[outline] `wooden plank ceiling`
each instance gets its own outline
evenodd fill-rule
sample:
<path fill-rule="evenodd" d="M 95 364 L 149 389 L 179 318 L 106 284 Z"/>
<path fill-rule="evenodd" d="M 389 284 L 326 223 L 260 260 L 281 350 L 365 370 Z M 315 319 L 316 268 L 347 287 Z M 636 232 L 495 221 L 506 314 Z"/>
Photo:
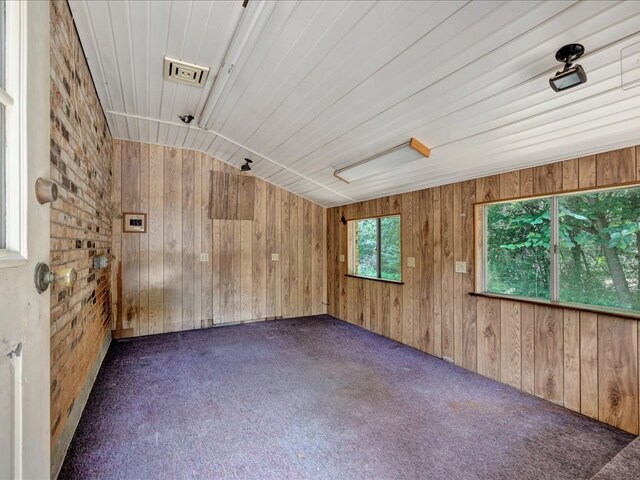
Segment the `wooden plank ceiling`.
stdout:
<path fill-rule="evenodd" d="M 152 1 L 109 2 L 73 0 L 69 2 L 113 137 L 199 150 L 239 167 L 245 156 L 253 158 L 255 175 L 320 204 L 331 206 L 434 186 L 640 143 L 640 87 L 621 89 L 621 50 L 640 41 L 640 2 L 583 1 L 351 2 L 326 1 L 280 2 L 265 10 L 268 16 L 239 59 L 214 109 L 210 131 L 199 129 L 197 119 L 189 129 L 179 123 L 178 114 L 198 113 L 213 85 L 243 11 L 242 2 Z M 334 171 L 407 140 L 414 136 L 433 150 L 419 167 L 405 168 L 346 184 L 332 176 Z M 573 42 L 583 43 L 587 52 L 579 61 L 587 73 L 588 83 L 562 93 L 553 93 L 547 81 L 560 67 L 553 57 L 558 47 Z M 164 54 L 212 67 L 204 90 L 162 80 L 162 61 Z M 247 9 L 256 8 L 256 0 L 250 1 Z"/>

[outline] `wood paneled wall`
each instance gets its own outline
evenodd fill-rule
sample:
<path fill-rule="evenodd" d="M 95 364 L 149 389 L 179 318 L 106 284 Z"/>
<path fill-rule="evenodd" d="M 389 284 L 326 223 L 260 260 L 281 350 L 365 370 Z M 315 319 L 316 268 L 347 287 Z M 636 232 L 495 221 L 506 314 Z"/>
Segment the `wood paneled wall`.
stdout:
<path fill-rule="evenodd" d="M 330 314 L 522 390 L 636 434 L 639 429 L 639 367 L 638 342 L 640 327 L 639 321 L 582 311 L 514 301 L 470 296 L 474 286 L 474 202 L 502 199 L 640 181 L 640 146 L 586 157 L 330 209 L 327 214 L 328 274 L 328 310 Z M 346 277 L 348 263 L 339 261 L 340 255 L 347 255 L 347 230 L 340 222 L 341 214 L 349 218 L 395 213 L 402 214 L 403 285 Z M 455 260 L 467 261 L 467 274 L 455 273 Z M 415 268 L 406 267 L 406 257 L 415 257 Z"/>
<path fill-rule="evenodd" d="M 122 233 L 122 221 L 114 226 L 113 252 L 116 257 L 113 277 L 117 294 L 114 307 L 114 336 L 137 336 L 244 322 L 325 313 L 325 304 L 326 209 L 260 179 L 255 178 L 255 220 L 210 220 L 209 205 L 212 171 L 238 175 L 239 170 L 200 152 L 134 142 L 115 140 L 113 165 L 114 203 L 118 212 L 147 212 L 147 233 Z M 208 254 L 209 262 L 201 262 L 201 254 Z M 272 260 L 272 254 L 278 254 L 278 261 Z"/>

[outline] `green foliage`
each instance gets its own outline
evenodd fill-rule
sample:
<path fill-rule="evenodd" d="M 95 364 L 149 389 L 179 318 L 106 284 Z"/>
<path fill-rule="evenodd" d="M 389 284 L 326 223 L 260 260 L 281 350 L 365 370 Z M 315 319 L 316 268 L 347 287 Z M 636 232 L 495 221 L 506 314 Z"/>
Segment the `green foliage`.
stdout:
<path fill-rule="evenodd" d="M 559 199 L 560 268 L 560 299 L 564 301 L 587 304 L 640 310 L 640 293 L 639 289 L 640 273 L 640 187 L 566 196 Z"/>
<path fill-rule="evenodd" d="M 385 217 L 380 219 L 381 237 L 381 278 L 400 281 L 401 279 L 401 253 L 400 216 L 393 216 L 391 217 Z"/>
<path fill-rule="evenodd" d="M 536 199 L 532 200 L 488 205 L 487 280 L 487 290 L 491 292 L 545 299 L 550 299 L 550 240 L 551 236 L 550 217 L 550 209 L 551 203 L 549 199 Z"/>
<path fill-rule="evenodd" d="M 357 220 L 356 230 L 357 234 L 357 247 L 356 270 L 356 274 L 361 276 L 376 277 L 378 269 L 377 264 L 377 219 Z"/>
<path fill-rule="evenodd" d="M 394 280 L 401 280 L 401 273 L 400 216 L 395 216 L 379 218 L 381 243 L 380 261 L 380 278 Z M 357 241 L 356 275 L 378 278 L 378 218 L 358 220 L 356 225 Z"/>
<path fill-rule="evenodd" d="M 559 273 L 560 301 L 640 310 L 640 187 L 563 196 L 559 197 L 558 228 L 559 240 Z M 550 221 L 551 199 L 535 199 L 488 206 L 487 289 L 493 292 L 549 299 L 550 294 L 550 262 L 551 226 Z"/>

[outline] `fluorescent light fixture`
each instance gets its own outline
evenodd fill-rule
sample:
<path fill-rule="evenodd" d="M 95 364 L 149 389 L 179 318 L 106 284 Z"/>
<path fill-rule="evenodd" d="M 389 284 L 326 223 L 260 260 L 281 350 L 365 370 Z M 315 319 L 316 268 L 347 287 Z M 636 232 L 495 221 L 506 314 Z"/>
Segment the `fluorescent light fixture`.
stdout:
<path fill-rule="evenodd" d="M 218 73 L 198 118 L 198 123 L 202 129 L 212 129 L 214 111 L 233 72 L 245 51 L 251 51 L 255 45 L 261 32 L 278 2 L 267 1 L 249 2 L 244 10 L 224 58 L 223 64 Z"/>
<path fill-rule="evenodd" d="M 380 153 L 357 162 L 351 165 L 335 171 L 334 176 L 347 183 L 351 183 L 355 181 L 387 173 L 394 170 L 408 165 L 430 155 L 430 149 L 422 144 L 413 137 L 411 140 L 391 148 Z"/>

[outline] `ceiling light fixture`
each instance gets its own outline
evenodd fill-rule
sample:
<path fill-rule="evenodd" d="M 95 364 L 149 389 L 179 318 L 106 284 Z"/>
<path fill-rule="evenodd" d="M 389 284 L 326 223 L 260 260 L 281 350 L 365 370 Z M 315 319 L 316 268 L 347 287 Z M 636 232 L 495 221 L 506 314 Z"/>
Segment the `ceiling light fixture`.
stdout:
<path fill-rule="evenodd" d="M 245 7 L 228 49 L 226 53 L 222 64 L 200 113 L 197 116 L 200 127 L 204 129 L 211 129 L 213 125 L 213 117 L 214 110 L 234 70 L 245 50 L 251 50 L 258 39 L 258 35 L 262 30 L 274 9 L 277 2 L 259 1 L 261 2 L 251 2 L 247 5 L 242 5 Z"/>
<path fill-rule="evenodd" d="M 242 172 L 247 172 L 251 171 L 251 167 L 250 164 L 254 162 L 248 158 L 245 158 L 246 163 L 240 167 Z"/>
<path fill-rule="evenodd" d="M 429 158 L 431 150 L 416 139 L 412 137 L 409 141 L 402 143 L 375 155 L 359 161 L 349 166 L 339 169 L 334 172 L 334 176 L 346 183 L 389 172 L 390 171 L 402 167 L 423 157 Z"/>
<path fill-rule="evenodd" d="M 572 66 L 572 62 L 576 60 L 582 56 L 584 52 L 584 47 L 580 44 L 568 44 L 559 49 L 555 56 L 558 61 L 565 63 L 563 70 L 556 73 L 554 77 L 549 80 L 552 89 L 557 92 L 571 88 L 586 82 L 587 78 L 583 68 L 579 65 Z"/>

